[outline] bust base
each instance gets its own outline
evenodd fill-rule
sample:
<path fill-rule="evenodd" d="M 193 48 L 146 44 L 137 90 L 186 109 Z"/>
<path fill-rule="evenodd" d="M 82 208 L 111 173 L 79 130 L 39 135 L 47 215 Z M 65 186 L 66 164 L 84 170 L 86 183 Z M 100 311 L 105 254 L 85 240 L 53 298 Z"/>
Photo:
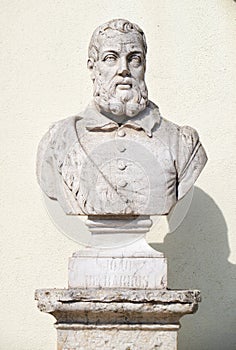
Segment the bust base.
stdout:
<path fill-rule="evenodd" d="M 92 234 L 93 247 L 88 247 L 73 254 L 69 261 L 69 269 L 68 282 L 69 288 L 116 288 L 139 289 L 160 289 L 167 288 L 167 262 L 162 253 L 155 250 L 148 245 L 144 237 L 151 226 L 152 222 L 148 216 L 132 217 L 121 218 L 117 217 L 112 218 L 108 217 L 91 217 L 90 215 L 87 225 Z M 117 236 L 133 238 L 134 240 L 129 245 L 125 245 L 123 240 L 120 237 L 120 244 L 123 243 L 118 249 L 107 244 L 118 237 Z M 102 244 L 106 246 L 102 248 Z"/>

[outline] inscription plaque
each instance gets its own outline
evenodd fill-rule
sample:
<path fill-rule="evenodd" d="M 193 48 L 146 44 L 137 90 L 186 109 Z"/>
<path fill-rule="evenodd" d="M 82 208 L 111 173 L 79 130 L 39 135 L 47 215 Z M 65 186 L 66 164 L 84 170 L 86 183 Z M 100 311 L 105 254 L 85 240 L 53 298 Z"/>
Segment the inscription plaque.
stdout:
<path fill-rule="evenodd" d="M 79 257 L 75 258 L 71 258 L 69 262 L 69 288 L 118 288 L 141 289 L 152 289 L 156 288 L 160 289 L 166 287 L 167 265 L 165 258 L 136 258 L 132 257 L 128 258 L 107 258 L 99 257 L 95 259 L 92 259 L 84 257 Z"/>

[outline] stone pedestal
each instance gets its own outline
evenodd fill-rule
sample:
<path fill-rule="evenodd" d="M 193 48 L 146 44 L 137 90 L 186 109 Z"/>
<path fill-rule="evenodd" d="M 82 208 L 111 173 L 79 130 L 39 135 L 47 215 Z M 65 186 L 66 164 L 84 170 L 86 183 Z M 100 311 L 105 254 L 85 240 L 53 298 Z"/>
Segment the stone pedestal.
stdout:
<path fill-rule="evenodd" d="M 53 315 L 56 319 L 56 325 L 58 337 L 58 350 L 177 350 L 177 332 L 180 326 L 179 321 L 182 316 L 193 313 L 197 310 L 200 295 L 200 291 L 181 291 L 167 290 L 167 263 L 162 253 L 156 251 L 147 244 L 144 235 L 149 229 L 152 223 L 149 217 L 118 218 L 90 217 L 87 223 L 92 233 L 92 244 L 101 248 L 89 247 L 73 254 L 69 261 L 69 289 L 44 289 L 35 291 L 39 309 Z M 122 242 L 122 238 L 124 234 L 133 240 L 132 244 L 120 246 L 119 248 L 108 248 L 112 239 Z M 118 235 L 122 236 L 117 240 Z"/>
<path fill-rule="evenodd" d="M 58 350 L 153 350 L 157 349 L 164 350 L 177 350 L 177 332 L 180 326 L 179 321 L 183 315 L 196 312 L 200 298 L 199 291 L 150 290 L 98 289 L 46 289 L 36 291 L 36 297 L 39 309 L 52 315 L 56 318 Z"/>

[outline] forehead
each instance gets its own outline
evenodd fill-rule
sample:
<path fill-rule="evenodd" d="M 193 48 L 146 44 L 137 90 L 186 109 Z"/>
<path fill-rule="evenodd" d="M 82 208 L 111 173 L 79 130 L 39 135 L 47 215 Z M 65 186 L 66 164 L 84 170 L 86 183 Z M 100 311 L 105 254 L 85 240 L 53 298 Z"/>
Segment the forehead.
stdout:
<path fill-rule="evenodd" d="M 99 35 L 98 40 L 99 46 L 98 48 L 100 53 L 106 51 L 128 52 L 137 51 L 141 51 L 144 55 L 144 47 L 142 37 L 140 34 L 134 32 L 122 33 L 116 30 L 108 30 L 104 32 L 105 33 Z"/>

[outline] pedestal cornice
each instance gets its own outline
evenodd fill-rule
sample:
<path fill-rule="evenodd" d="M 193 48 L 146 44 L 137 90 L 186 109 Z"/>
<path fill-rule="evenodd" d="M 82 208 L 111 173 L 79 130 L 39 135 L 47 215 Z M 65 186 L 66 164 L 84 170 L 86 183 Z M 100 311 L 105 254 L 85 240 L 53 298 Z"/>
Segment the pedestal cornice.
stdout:
<path fill-rule="evenodd" d="M 56 319 L 58 324 L 72 324 L 104 326 L 109 324 L 110 327 L 120 324 L 124 327 L 131 326 L 137 324 L 158 326 L 156 325 L 178 325 L 180 318 L 186 314 L 191 314 L 196 312 L 198 308 L 198 303 L 200 300 L 200 292 L 196 290 L 128 290 L 117 289 L 115 290 L 108 289 L 42 289 L 36 291 L 35 298 L 38 302 L 38 306 L 41 311 L 52 314 Z"/>

